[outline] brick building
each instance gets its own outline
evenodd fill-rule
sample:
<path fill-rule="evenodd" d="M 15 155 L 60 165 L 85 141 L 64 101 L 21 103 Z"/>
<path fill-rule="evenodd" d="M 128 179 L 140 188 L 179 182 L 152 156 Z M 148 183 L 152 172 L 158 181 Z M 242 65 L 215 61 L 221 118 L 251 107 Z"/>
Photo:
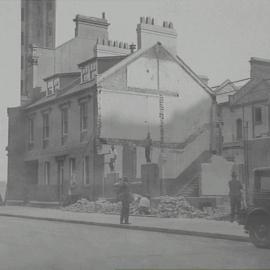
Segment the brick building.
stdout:
<path fill-rule="evenodd" d="M 143 168 L 146 162 L 144 156 L 145 140 L 148 133 L 152 138 L 151 164 L 159 169 L 154 181 L 155 195 L 162 184 L 162 192 L 175 193 L 190 178 L 199 178 L 200 163 L 208 159 L 214 146 L 210 143 L 213 136 L 212 129 L 214 100 L 212 91 L 177 54 L 177 34 L 171 23 L 164 22 L 162 26 L 154 24 L 154 19 L 142 17 L 137 27 L 137 51 L 131 50 L 127 43 L 109 40 L 108 23 L 103 13 L 102 18 L 89 17 L 77 15 L 74 21 L 76 25 L 74 38 L 56 48 L 35 44 L 30 44 L 31 49 L 28 55 L 27 89 L 24 93 L 21 106 L 8 109 L 9 123 L 7 200 L 59 202 L 67 195 L 71 178 L 75 175 L 82 196 L 92 199 L 103 196 L 106 188 L 112 189 L 111 174 L 108 164 L 108 153 L 112 145 L 116 147 L 117 155 L 116 166 L 114 176 L 120 177 L 127 176 L 133 181 L 144 181 Z"/>
<path fill-rule="evenodd" d="M 230 87 L 230 91 L 218 92 L 216 89 L 217 97 L 219 122 L 221 123 L 220 128 L 222 139 L 222 155 L 228 160 L 232 161 L 237 165 L 240 178 L 246 186 L 248 191 L 251 192 L 253 185 L 253 169 L 260 167 L 270 167 L 270 161 L 269 145 L 270 141 L 270 109 L 269 100 L 270 78 L 270 61 L 266 59 L 254 58 L 250 58 L 250 78 L 242 81 L 241 83 L 246 82 L 239 88 L 231 82 L 227 82 L 227 91 Z M 217 89 L 224 89 L 225 84 L 223 84 Z"/>

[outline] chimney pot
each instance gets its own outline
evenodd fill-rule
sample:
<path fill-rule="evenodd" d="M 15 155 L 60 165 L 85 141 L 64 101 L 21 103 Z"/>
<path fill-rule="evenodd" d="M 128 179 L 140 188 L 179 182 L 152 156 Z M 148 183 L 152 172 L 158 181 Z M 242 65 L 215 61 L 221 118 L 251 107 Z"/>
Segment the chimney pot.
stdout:
<path fill-rule="evenodd" d="M 173 29 L 173 23 L 171 21 L 169 24 L 169 28 Z"/>
<path fill-rule="evenodd" d="M 154 25 L 155 23 L 154 22 L 154 18 L 152 18 L 152 20 L 151 24 Z"/>
<path fill-rule="evenodd" d="M 102 19 L 106 19 L 105 12 L 102 12 Z"/>
<path fill-rule="evenodd" d="M 123 48 L 123 42 L 121 40 L 119 43 L 119 48 Z"/>

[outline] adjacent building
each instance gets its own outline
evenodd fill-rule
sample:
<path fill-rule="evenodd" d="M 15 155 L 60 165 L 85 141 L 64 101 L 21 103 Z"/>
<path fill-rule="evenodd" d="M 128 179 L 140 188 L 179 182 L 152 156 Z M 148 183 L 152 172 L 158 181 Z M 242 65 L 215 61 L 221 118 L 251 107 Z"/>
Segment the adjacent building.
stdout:
<path fill-rule="evenodd" d="M 220 131 L 222 154 L 226 159 L 235 163 L 240 178 L 246 186 L 247 191 L 251 192 L 253 187 L 253 169 L 261 167 L 269 167 L 270 163 L 269 142 L 270 144 L 270 105 L 269 100 L 270 78 L 270 60 L 257 58 L 252 57 L 250 60 L 250 78 L 238 82 L 244 83 L 240 88 L 230 81 L 227 81 L 216 89 L 218 107 L 217 114 L 220 125 Z M 226 90 L 222 92 L 221 88 Z"/>

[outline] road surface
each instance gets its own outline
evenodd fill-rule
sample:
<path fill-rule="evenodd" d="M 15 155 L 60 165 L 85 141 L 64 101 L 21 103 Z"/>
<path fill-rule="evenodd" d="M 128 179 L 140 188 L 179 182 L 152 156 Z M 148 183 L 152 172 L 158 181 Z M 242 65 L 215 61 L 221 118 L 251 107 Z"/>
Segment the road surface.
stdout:
<path fill-rule="evenodd" d="M 0 270 L 95 270 L 118 269 L 164 269 L 203 268 L 208 269 L 212 268 L 219 269 L 229 268 L 240 269 L 270 269 L 270 250 L 257 249 L 249 243 L 188 236 L 120 229 L 76 224 L 60 223 L 47 221 L 29 220 L 16 218 L 0 217 Z"/>

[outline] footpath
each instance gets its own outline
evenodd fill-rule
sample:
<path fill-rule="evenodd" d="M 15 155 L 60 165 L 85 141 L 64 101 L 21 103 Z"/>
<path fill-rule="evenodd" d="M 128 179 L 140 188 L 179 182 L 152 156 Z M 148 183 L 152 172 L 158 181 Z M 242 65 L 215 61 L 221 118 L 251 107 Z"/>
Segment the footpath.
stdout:
<path fill-rule="evenodd" d="M 234 222 L 209 220 L 196 218 L 192 219 L 182 218 L 165 218 L 151 217 L 131 216 L 130 219 L 131 224 L 127 225 L 123 225 L 119 224 L 119 216 L 99 213 L 85 213 L 64 211 L 60 209 L 42 208 L 19 206 L 4 206 L 0 208 L 0 217 L 9 217 L 31 219 L 58 222 L 64 222 L 68 223 L 89 225 L 110 227 L 134 230 L 139 230 L 174 234 L 187 235 L 220 239 L 249 242 L 248 236 L 244 231 L 243 227 Z"/>

